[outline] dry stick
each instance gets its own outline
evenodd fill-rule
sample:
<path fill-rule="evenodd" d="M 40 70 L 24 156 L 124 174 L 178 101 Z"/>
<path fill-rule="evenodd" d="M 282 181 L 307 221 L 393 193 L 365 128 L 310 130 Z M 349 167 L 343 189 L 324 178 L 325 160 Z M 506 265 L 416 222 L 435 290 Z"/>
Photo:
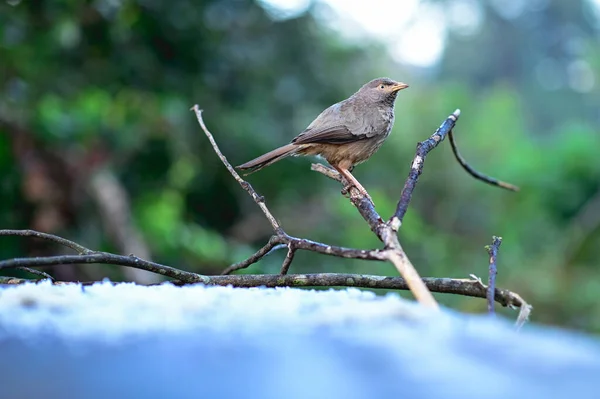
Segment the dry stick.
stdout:
<path fill-rule="evenodd" d="M 450 143 L 455 157 L 464 170 L 472 176 L 477 179 L 485 182 L 489 184 L 503 188 L 512 191 L 519 191 L 519 187 L 499 180 L 495 178 L 485 175 L 477 171 L 469 165 L 466 161 L 462 156 L 458 150 L 453 131 L 450 131 L 449 134 Z"/>
<path fill-rule="evenodd" d="M 489 255 L 489 274 L 488 281 L 487 294 L 488 312 L 492 314 L 494 313 L 494 304 L 495 282 L 496 277 L 497 273 L 497 266 L 496 264 L 498 251 L 500 246 L 502 242 L 502 237 L 493 236 L 491 245 L 486 246 L 486 249 Z"/>

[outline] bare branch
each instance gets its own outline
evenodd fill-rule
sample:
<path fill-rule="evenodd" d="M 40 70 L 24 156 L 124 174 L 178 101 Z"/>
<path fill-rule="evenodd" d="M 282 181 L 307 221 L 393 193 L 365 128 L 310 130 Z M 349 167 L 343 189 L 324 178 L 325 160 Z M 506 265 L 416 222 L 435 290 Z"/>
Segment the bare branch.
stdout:
<path fill-rule="evenodd" d="M 488 312 L 494 314 L 494 304 L 495 282 L 496 277 L 497 273 L 497 267 L 496 263 L 497 259 L 497 254 L 500 246 L 502 242 L 502 237 L 493 236 L 492 241 L 492 245 L 485 246 L 489 256 L 489 272 L 487 294 L 488 308 Z"/>

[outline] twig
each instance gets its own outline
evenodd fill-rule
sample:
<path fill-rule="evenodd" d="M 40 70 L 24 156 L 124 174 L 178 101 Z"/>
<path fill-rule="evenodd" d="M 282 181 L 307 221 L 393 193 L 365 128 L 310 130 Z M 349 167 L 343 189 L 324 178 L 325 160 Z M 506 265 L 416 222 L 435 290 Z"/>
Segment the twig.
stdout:
<path fill-rule="evenodd" d="M 279 236 L 272 236 L 267 243 L 267 244 L 260 249 L 254 254 L 245 260 L 229 266 L 220 274 L 227 275 L 237 270 L 245 268 L 257 262 L 269 253 L 271 252 L 274 247 L 280 243 Z"/>
<path fill-rule="evenodd" d="M 83 255 L 92 253 L 96 252 L 74 242 L 55 235 L 40 232 L 32 230 L 16 230 L 4 229 L 0 231 L 0 236 L 13 236 L 34 237 L 54 242 L 74 250 L 79 254 Z"/>
<path fill-rule="evenodd" d="M 451 130 L 449 133 L 450 142 L 455 158 L 465 171 L 475 178 L 491 185 L 497 186 L 511 191 L 519 191 L 519 187 L 511 184 L 483 174 L 477 171 L 467 163 L 458 150 L 453 131 Z"/>
<path fill-rule="evenodd" d="M 195 113 L 199 124 L 209 140 L 215 152 L 230 173 L 245 191 L 246 190 L 260 208 L 270 223 L 276 234 L 283 233 L 283 231 L 278 222 L 267 207 L 264 198 L 257 193 L 250 184 L 241 178 L 222 153 L 212 135 L 206 127 L 202 117 L 202 111 L 196 104 L 191 108 Z"/>
<path fill-rule="evenodd" d="M 376 249 L 359 249 L 333 246 L 305 239 L 289 236 L 284 232 L 280 235 L 273 235 L 266 244 L 254 254 L 245 260 L 232 265 L 226 268 L 221 274 L 226 275 L 240 269 L 247 268 L 275 250 L 279 246 L 286 247 L 290 244 L 293 244 L 295 250 L 304 250 L 319 253 L 325 255 L 333 256 L 351 259 L 356 259 L 380 261 L 384 261 L 387 259 L 384 250 Z"/>
<path fill-rule="evenodd" d="M 103 252 L 96 252 L 85 255 L 67 255 L 43 257 L 21 258 L 0 261 L 0 270 L 24 267 L 34 267 L 73 264 L 109 264 L 125 266 L 145 270 L 179 280 L 187 283 L 208 282 L 204 276 L 194 273 L 184 271 L 156 263 L 144 260 L 134 256 L 127 256 L 119 255 Z"/>
<path fill-rule="evenodd" d="M 293 242 L 288 243 L 288 250 L 281 267 L 280 274 L 281 275 L 286 275 L 293 260 L 296 250 L 296 249 Z"/>
<path fill-rule="evenodd" d="M 42 271 L 22 266 L 24 267 L 18 267 L 17 270 L 19 270 L 38 276 L 42 277 L 44 279 L 48 279 L 54 282 L 55 281 L 54 277 L 47 273 Z"/>
<path fill-rule="evenodd" d="M 496 277 L 497 273 L 497 256 L 499 248 L 502 242 L 502 237 L 493 236 L 491 245 L 486 246 L 486 249 L 489 255 L 489 272 L 487 294 L 488 312 L 492 314 L 494 313 L 494 304 L 495 282 Z"/>
<path fill-rule="evenodd" d="M 444 140 L 446 136 L 452 129 L 460 116 L 460 110 L 457 109 L 443 122 L 430 138 L 418 143 L 415 156 L 411 165 L 410 171 L 403 188 L 395 212 L 390 219 L 389 223 L 396 232 L 400 227 L 404 216 L 408 208 L 411 198 L 419 177 L 423 169 L 425 159 L 428 153 Z"/>

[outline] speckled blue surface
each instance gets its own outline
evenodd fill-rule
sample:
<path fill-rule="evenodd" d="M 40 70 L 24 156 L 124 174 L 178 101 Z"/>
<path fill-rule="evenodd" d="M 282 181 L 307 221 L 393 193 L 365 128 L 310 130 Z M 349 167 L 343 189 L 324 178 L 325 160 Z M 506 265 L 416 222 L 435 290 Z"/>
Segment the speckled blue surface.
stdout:
<path fill-rule="evenodd" d="M 224 287 L 147 287 L 101 284 L 83 289 L 79 286 L 57 287 L 46 284 L 0 289 L 0 398 L 298 398 L 525 398 L 596 397 L 600 370 L 600 345 L 597 340 L 578 334 L 532 326 L 516 334 L 510 322 L 479 316 L 467 316 L 448 311 L 434 315 L 395 295 L 382 297 L 356 290 L 316 291 L 289 289 L 236 289 Z"/>

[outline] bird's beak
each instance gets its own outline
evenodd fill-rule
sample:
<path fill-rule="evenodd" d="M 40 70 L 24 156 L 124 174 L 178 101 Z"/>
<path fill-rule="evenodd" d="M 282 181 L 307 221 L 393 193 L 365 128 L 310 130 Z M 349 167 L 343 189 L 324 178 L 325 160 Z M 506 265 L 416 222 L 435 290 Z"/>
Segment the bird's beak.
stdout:
<path fill-rule="evenodd" d="M 392 91 L 395 92 L 396 92 L 409 87 L 409 85 L 405 83 L 399 82 L 392 86 Z"/>

